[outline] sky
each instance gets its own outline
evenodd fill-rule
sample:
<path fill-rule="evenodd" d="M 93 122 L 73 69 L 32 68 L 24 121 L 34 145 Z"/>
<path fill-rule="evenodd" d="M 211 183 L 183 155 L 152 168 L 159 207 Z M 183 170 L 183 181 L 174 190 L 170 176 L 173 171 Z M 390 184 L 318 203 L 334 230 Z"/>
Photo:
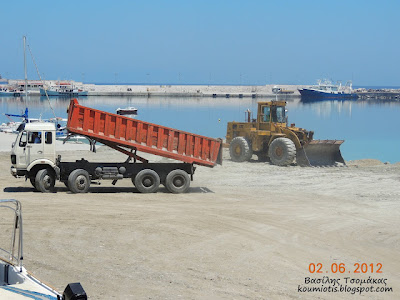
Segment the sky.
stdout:
<path fill-rule="evenodd" d="M 400 24 L 398 18 L 400 1 L 341 0 L 329 1 L 290 0 L 262 1 L 226 1 L 222 0 L 182 1 L 173 0 L 155 1 L 101 1 L 82 0 L 60 1 L 1 1 L 0 75 L 4 78 L 24 79 L 23 47 L 22 36 L 26 37 L 41 76 L 48 80 L 73 80 L 91 83 L 202 84 L 241 84 L 252 85 L 275 84 L 312 84 L 323 78 L 343 81 L 352 80 L 354 86 L 400 86 Z M 27 50 L 28 79 L 39 79 L 31 57 Z"/>

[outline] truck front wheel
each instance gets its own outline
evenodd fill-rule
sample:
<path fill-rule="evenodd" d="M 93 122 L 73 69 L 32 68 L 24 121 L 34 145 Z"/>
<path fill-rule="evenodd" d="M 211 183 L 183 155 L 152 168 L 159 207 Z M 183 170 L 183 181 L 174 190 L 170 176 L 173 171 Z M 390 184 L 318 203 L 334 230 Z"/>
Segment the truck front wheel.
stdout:
<path fill-rule="evenodd" d="M 84 193 L 88 192 L 90 185 L 90 178 L 89 173 L 85 170 L 81 169 L 77 169 L 77 170 L 72 171 L 68 177 L 68 186 L 71 192 L 74 193 Z"/>
<path fill-rule="evenodd" d="M 165 188 L 172 193 L 183 193 L 187 191 L 190 185 L 190 178 L 187 172 L 178 169 L 170 172 L 167 176 L 165 182 Z"/>
<path fill-rule="evenodd" d="M 35 186 L 38 191 L 45 193 L 53 192 L 54 191 L 55 181 L 55 174 L 48 169 L 42 169 L 37 172 L 37 173 L 35 177 Z"/>
<path fill-rule="evenodd" d="M 134 184 L 137 190 L 142 193 L 153 193 L 157 191 L 159 187 L 160 183 L 160 178 L 158 174 L 153 170 L 149 169 L 144 169 L 137 174 L 134 179 Z"/>
<path fill-rule="evenodd" d="M 36 190 L 35 177 L 36 176 L 30 176 L 29 178 L 30 182 L 35 190 Z"/>

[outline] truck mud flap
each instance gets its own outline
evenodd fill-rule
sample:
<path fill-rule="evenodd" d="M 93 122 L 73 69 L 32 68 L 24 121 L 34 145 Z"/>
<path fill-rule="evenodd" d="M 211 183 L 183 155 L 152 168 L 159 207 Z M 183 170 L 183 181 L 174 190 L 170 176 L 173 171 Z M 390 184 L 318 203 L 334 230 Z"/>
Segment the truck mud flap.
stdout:
<path fill-rule="evenodd" d="M 296 158 L 298 165 L 303 166 L 330 166 L 345 165 L 345 162 L 341 154 L 340 147 L 344 140 L 313 140 L 305 147 L 297 151 L 297 158 Z"/>

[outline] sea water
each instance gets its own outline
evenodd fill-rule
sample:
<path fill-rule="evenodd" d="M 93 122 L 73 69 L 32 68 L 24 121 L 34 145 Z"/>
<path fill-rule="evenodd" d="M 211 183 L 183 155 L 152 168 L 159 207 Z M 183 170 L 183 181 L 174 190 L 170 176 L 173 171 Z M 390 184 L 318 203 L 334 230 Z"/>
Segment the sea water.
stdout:
<path fill-rule="evenodd" d="M 330 139 L 345 140 L 341 147 L 341 151 L 345 161 L 369 158 L 391 163 L 400 162 L 400 102 L 377 100 L 324 101 L 304 102 L 297 98 L 291 99 L 287 98 L 287 104 L 289 124 L 294 123 L 299 127 L 315 131 L 314 139 Z M 245 110 L 250 109 L 255 115 L 257 111 L 257 102 L 272 100 L 259 98 L 211 98 L 201 97 L 197 98 L 185 97 L 174 98 L 170 97 L 100 97 L 90 96 L 77 99 L 82 105 L 114 113 L 116 109 L 132 106 L 138 109 L 137 119 L 207 136 L 225 138 L 227 122 L 232 121 L 245 121 Z M 27 104 L 30 117 L 46 119 L 56 116 L 66 118 L 70 98 L 51 98 L 28 96 Z M 10 121 L 3 113 L 19 114 L 25 110 L 25 98 L 0 98 L 0 123 Z M 19 121 L 14 116 L 12 120 Z"/>

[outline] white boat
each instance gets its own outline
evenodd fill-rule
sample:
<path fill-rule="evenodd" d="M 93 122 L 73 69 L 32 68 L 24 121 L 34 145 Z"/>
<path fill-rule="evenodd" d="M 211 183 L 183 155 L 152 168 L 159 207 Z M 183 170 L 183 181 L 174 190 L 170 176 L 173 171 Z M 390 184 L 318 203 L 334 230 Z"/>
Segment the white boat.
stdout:
<path fill-rule="evenodd" d="M 0 88 L 0 97 L 20 97 L 22 93 L 22 92 L 15 89 L 10 89 L 12 90 L 5 88 Z"/>
<path fill-rule="evenodd" d="M 134 107 L 129 107 L 125 108 L 118 108 L 116 111 L 117 114 L 120 115 L 137 115 L 137 109 Z"/>
<path fill-rule="evenodd" d="M 59 83 L 56 85 L 50 86 L 50 87 L 46 89 L 42 88 L 40 90 L 40 95 L 43 96 L 54 96 L 87 96 L 89 91 L 85 91 L 76 87 L 70 83 Z"/>
<path fill-rule="evenodd" d="M 21 123 L 22 122 L 18 122 L 10 121 L 11 122 L 3 123 L 0 126 L 0 132 L 11 133 L 15 133 L 19 132 L 17 130 Z"/>
<path fill-rule="evenodd" d="M 0 237 L 0 299 L 14 300 L 31 299 L 63 300 L 88 299 L 80 283 L 76 283 L 68 284 L 62 295 L 51 287 L 35 277 L 26 270 L 22 265 L 23 255 L 23 230 L 21 204 L 18 200 L 0 200 L 0 214 L 1 218 Z M 11 235 L 11 237 L 7 237 L 4 235 Z"/>

